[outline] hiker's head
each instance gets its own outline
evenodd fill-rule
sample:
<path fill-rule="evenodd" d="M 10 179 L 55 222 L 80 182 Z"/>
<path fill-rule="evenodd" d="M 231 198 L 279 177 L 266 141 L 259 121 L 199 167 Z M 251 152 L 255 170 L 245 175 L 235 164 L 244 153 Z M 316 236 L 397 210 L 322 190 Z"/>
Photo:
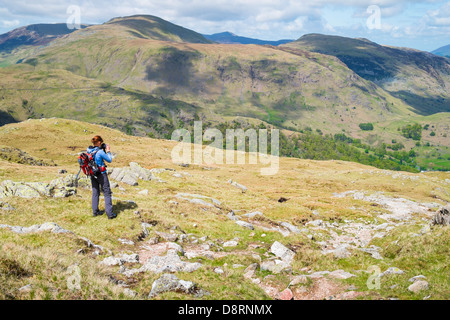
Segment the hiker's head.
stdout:
<path fill-rule="evenodd" d="M 102 140 L 101 136 L 97 135 L 95 136 L 91 139 L 92 144 L 97 147 L 100 147 L 103 143 L 103 138 Z"/>

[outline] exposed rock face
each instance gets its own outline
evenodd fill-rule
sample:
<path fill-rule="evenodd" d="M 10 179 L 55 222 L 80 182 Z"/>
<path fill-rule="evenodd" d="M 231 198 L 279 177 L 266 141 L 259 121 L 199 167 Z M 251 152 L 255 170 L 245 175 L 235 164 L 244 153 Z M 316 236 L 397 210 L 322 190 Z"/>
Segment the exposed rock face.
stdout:
<path fill-rule="evenodd" d="M 197 194 L 182 193 L 178 193 L 175 197 L 179 199 L 185 200 L 195 204 L 198 204 L 209 207 L 217 207 L 221 206 L 221 202 L 216 199 L 210 197 Z"/>
<path fill-rule="evenodd" d="M 22 164 L 37 166 L 56 166 L 56 164 L 52 162 L 54 161 L 48 162 L 46 162 L 42 160 L 36 159 L 27 153 L 19 149 L 12 147 L 1 147 L 0 150 L 0 158 L 4 159 L 4 160 L 17 163 Z"/>
<path fill-rule="evenodd" d="M 70 175 L 53 180 L 49 183 L 37 182 L 15 182 L 8 180 L 3 181 L 0 186 L 0 198 L 10 197 L 14 196 L 24 198 L 37 198 L 42 196 L 59 198 L 66 197 L 76 194 L 76 186 L 88 188 L 91 184 L 89 178 L 85 176 L 82 176 L 77 183 L 75 175 L 70 174 Z"/>
<path fill-rule="evenodd" d="M 24 234 L 42 232 L 46 231 L 50 231 L 54 233 L 71 233 L 72 235 L 72 232 L 64 229 L 55 223 L 51 222 L 47 222 L 40 225 L 33 225 L 29 227 L 14 226 L 4 225 L 0 225 L 0 228 L 8 228 L 15 233 Z"/>
<path fill-rule="evenodd" d="M 432 219 L 432 224 L 435 225 L 450 225 L 450 205 L 446 205 L 448 206 L 442 208 L 438 210 Z"/>
<path fill-rule="evenodd" d="M 154 169 L 150 170 L 142 167 L 136 162 L 130 162 L 129 167 L 119 168 L 112 168 L 108 169 L 108 174 L 109 172 L 111 178 L 119 182 L 122 182 L 132 186 L 138 185 L 138 180 L 140 179 L 145 181 L 149 181 L 164 182 L 164 181 L 155 176 L 154 172 L 160 173 L 159 169 Z M 165 171 L 165 169 L 162 170 Z"/>
<path fill-rule="evenodd" d="M 86 247 L 95 249 L 97 253 L 105 252 L 105 250 L 103 247 L 95 244 L 90 240 L 86 238 L 77 236 L 71 231 L 63 228 L 53 222 L 46 222 L 39 225 L 33 225 L 29 227 L 15 226 L 6 225 L 0 224 L 0 229 L 9 229 L 13 232 L 20 234 L 38 233 L 41 232 L 49 231 L 53 233 L 59 234 L 63 234 L 74 235 L 86 245 Z M 110 252 L 111 251 L 107 250 L 106 251 Z"/>
<path fill-rule="evenodd" d="M 147 260 L 147 261 L 141 268 L 137 269 L 128 270 L 124 272 L 124 275 L 128 276 L 128 277 L 138 273 L 147 271 L 156 273 L 171 272 L 192 272 L 203 266 L 199 263 L 193 263 L 182 261 L 175 250 L 169 250 L 165 256 L 154 256 Z"/>

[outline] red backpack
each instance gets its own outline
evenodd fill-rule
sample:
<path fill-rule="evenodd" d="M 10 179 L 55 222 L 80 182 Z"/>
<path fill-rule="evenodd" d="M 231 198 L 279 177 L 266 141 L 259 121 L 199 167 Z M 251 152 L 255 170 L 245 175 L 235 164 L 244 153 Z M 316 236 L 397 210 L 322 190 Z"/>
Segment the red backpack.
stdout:
<path fill-rule="evenodd" d="M 79 156 L 78 161 L 78 162 L 80 166 L 80 170 L 82 170 L 85 175 L 91 177 L 91 176 L 95 177 L 99 175 L 102 171 L 99 167 L 95 161 L 95 156 L 98 150 L 96 152 L 92 153 L 83 153 Z"/>

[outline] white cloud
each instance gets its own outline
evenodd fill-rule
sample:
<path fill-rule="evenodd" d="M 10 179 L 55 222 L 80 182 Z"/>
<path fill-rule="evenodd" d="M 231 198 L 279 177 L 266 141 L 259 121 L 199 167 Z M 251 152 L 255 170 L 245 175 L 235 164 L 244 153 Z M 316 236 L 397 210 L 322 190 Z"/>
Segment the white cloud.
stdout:
<path fill-rule="evenodd" d="M 38 1 L 18 0 L 0 0 L 0 34 L 20 24 L 64 22 L 68 19 L 67 8 L 71 5 L 79 5 L 81 9 L 81 23 L 102 23 L 114 17 L 138 14 L 148 14 L 157 16 L 174 23 L 201 33 L 210 33 L 230 31 L 239 35 L 270 40 L 285 38 L 296 39 L 305 33 L 328 33 L 354 37 L 368 37 L 376 35 L 398 39 L 403 36 L 419 40 L 427 31 L 435 35 L 450 37 L 450 2 L 442 0 L 207 0 L 96 0 L 42 0 Z M 377 5 L 381 8 L 382 28 L 375 31 L 367 29 L 366 22 L 369 15 L 366 10 L 369 5 Z M 420 13 L 414 12 L 417 17 L 411 17 L 411 11 L 416 5 L 425 8 Z M 323 16 L 328 11 L 328 17 L 328 22 Z"/>
<path fill-rule="evenodd" d="M 450 2 L 448 2 L 442 6 L 439 9 L 435 10 L 428 11 L 424 18 L 426 22 L 430 25 L 435 26 L 446 26 L 450 27 Z"/>
<path fill-rule="evenodd" d="M 1 25 L 4 27 L 9 28 L 17 26 L 20 24 L 20 21 L 16 19 L 17 20 L 1 20 Z"/>

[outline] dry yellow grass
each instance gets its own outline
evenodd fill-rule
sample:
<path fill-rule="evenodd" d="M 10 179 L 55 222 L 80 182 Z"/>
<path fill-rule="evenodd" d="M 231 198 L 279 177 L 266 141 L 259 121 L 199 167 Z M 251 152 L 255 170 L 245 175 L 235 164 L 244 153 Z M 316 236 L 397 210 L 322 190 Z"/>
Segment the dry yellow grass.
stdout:
<path fill-rule="evenodd" d="M 53 160 L 59 167 L 36 167 L 0 161 L 0 179 L 27 182 L 44 181 L 48 182 L 60 176 L 57 171 L 62 168 L 73 174 L 78 172 L 77 153 L 86 149 L 93 135 L 100 134 L 116 156 L 110 167 L 123 167 L 134 161 L 146 168 L 171 168 L 191 175 L 184 178 L 175 178 L 167 171 L 157 175 L 167 183 L 140 182 L 136 188 L 119 183 L 126 191 L 114 190 L 114 208 L 120 217 L 110 221 L 103 217 L 93 218 L 90 212 L 90 191 L 79 188 L 77 196 L 61 199 L 46 198 L 34 199 L 9 198 L 1 199 L 17 209 L 11 212 L 0 210 L 0 224 L 27 226 L 51 221 L 116 253 L 139 251 L 139 242 L 134 246 L 123 245 L 116 239 L 123 238 L 135 241 L 141 232 L 140 221 L 158 221 L 155 230 L 167 232 L 175 226 L 187 233 L 225 241 L 240 237 L 238 250 L 248 250 L 248 245 L 257 243 L 260 247 L 258 253 L 262 255 L 275 240 L 299 248 L 293 272 L 298 273 L 305 265 L 317 271 L 333 267 L 352 270 L 363 269 L 372 263 L 367 257 L 357 256 L 354 261 L 340 262 L 324 257 L 316 244 L 304 235 L 292 235 L 286 238 L 277 232 L 256 229 L 252 231 L 239 227 L 225 215 L 231 210 L 240 210 L 239 214 L 257 210 L 263 212 L 266 219 L 263 223 L 286 221 L 298 226 L 317 218 L 312 212 L 317 211 L 321 220 L 331 221 L 347 219 L 353 221 L 361 218 L 372 221 L 382 209 L 369 203 L 349 198 L 336 198 L 332 194 L 353 190 L 362 190 L 371 193 L 378 191 L 393 197 L 400 197 L 419 202 L 431 202 L 442 205 L 450 201 L 448 180 L 450 176 L 447 172 L 414 174 L 390 172 L 354 163 L 339 161 L 317 161 L 281 158 L 278 173 L 272 176 L 260 176 L 261 165 L 194 165 L 184 168 L 173 163 L 170 156 L 176 142 L 129 136 L 110 128 L 64 119 L 44 119 L 6 125 L 0 128 L 0 144 L 14 147 L 25 151 L 37 159 Z M 12 277 L 0 278 L 0 298 L 75 299 L 125 298 L 122 288 L 107 280 L 110 275 L 117 277 L 116 269 L 103 267 L 98 264 L 105 256 L 79 255 L 76 251 L 84 247 L 72 236 L 47 233 L 18 235 L 6 229 L 0 229 L 1 260 L 14 261 L 33 275 L 28 277 Z M 203 260 L 204 268 L 192 274 L 181 274 L 180 278 L 194 281 L 211 293 L 206 299 L 264 299 L 269 297 L 261 288 L 247 280 L 242 282 L 242 270 L 228 269 L 225 278 L 213 272 L 213 267 L 238 263 L 247 265 L 258 261 L 248 256 L 235 253 L 224 258 L 211 261 Z M 198 206 L 175 199 L 178 192 L 196 193 L 215 198 L 223 203 L 220 209 L 203 210 Z M 73 292 L 67 288 L 67 268 L 77 263 L 82 271 L 83 286 L 81 291 Z M 139 293 L 138 298 L 146 298 L 157 275 L 145 274 L 137 277 L 131 287 Z M 246 194 L 226 182 L 230 179 L 248 187 Z M 193 298 L 181 294 L 167 293 L 157 298 Z M 30 283 L 34 289 L 25 295 L 16 289 Z M 277 281 L 282 285 L 286 280 L 286 275 L 280 275 Z M 433 292 L 438 298 L 446 298 L 445 292 Z M 149 190 L 149 195 L 138 194 L 143 189 Z M 178 206 L 170 204 L 169 200 L 178 200 Z M 277 202 L 280 197 L 288 198 L 287 202 Z M 126 200 L 133 200 L 137 206 L 130 205 Z M 135 213 L 136 209 L 141 211 L 141 219 Z M 425 273 L 429 267 L 426 263 L 422 267 Z M 402 298 L 418 298 L 405 295 Z"/>

